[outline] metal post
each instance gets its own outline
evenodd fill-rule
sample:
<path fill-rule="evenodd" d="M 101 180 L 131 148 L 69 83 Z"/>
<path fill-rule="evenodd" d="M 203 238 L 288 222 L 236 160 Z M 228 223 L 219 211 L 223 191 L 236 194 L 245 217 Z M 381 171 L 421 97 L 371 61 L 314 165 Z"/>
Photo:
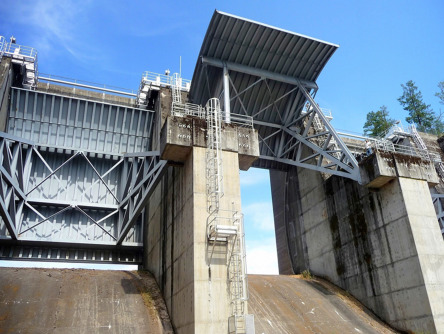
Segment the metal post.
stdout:
<path fill-rule="evenodd" d="M 224 95 L 224 100 L 225 118 L 225 122 L 230 124 L 231 120 L 230 103 L 229 84 L 229 76 L 228 69 L 226 64 L 224 64 L 223 71 L 223 75 Z"/>

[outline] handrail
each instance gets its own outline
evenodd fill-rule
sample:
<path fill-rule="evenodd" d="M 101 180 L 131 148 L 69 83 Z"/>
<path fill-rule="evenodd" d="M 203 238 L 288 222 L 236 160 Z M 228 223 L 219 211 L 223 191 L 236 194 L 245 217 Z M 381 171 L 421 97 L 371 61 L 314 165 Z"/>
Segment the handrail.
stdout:
<path fill-rule="evenodd" d="M 205 108 L 199 105 L 190 103 L 172 103 L 172 107 L 171 114 L 174 116 L 195 116 L 199 118 L 205 119 L 207 115 Z M 236 124 L 240 126 L 249 127 L 253 128 L 253 117 L 251 116 L 239 114 L 231 114 L 231 123 Z"/>
<path fill-rule="evenodd" d="M 248 115 L 237 114 L 231 113 L 230 118 L 232 123 L 242 126 L 245 126 L 253 128 L 253 117 Z"/>
<path fill-rule="evenodd" d="M 188 103 L 173 103 L 172 106 L 172 115 L 175 116 L 185 116 L 183 115 L 191 116 L 195 116 L 199 118 L 205 118 L 206 114 L 204 108 L 199 105 Z"/>
<path fill-rule="evenodd" d="M 327 119 L 332 120 L 333 118 L 332 114 L 331 109 L 321 108 L 320 109 L 323 114 Z M 307 108 L 305 105 L 304 108 L 302 110 L 302 114 L 304 114 L 308 112 Z"/>
<path fill-rule="evenodd" d="M 111 86 L 103 84 L 93 83 L 76 79 L 67 78 L 48 74 L 40 73 L 48 76 L 46 77 L 39 75 L 38 79 L 40 80 L 64 84 L 66 85 L 80 87 L 100 91 L 129 96 L 133 97 L 137 97 L 137 94 L 132 90 L 120 87 Z"/>
<path fill-rule="evenodd" d="M 388 140 L 380 139 L 371 137 L 363 136 L 342 132 L 338 132 L 339 135 L 345 137 L 354 138 L 360 140 L 369 140 L 372 144 L 371 146 L 379 150 L 390 152 L 394 152 L 403 154 L 408 155 L 420 157 L 425 160 L 430 161 L 436 162 L 438 158 L 436 155 L 429 153 L 427 149 L 422 149 L 418 147 L 408 146 L 404 145 L 396 144 Z"/>
<path fill-rule="evenodd" d="M 189 91 L 191 84 L 191 80 L 186 79 L 182 78 L 179 77 L 177 81 L 174 80 L 174 75 L 167 75 L 155 73 L 155 72 L 146 71 L 144 72 L 143 72 L 141 81 L 144 82 L 151 83 L 155 85 L 162 86 L 179 86 L 181 90 Z"/>
<path fill-rule="evenodd" d="M 19 59 L 32 62 L 35 62 L 37 55 L 37 49 L 27 46 L 20 45 L 8 42 L 4 36 L 0 36 L 1 55 L 6 55 L 16 59 Z"/>

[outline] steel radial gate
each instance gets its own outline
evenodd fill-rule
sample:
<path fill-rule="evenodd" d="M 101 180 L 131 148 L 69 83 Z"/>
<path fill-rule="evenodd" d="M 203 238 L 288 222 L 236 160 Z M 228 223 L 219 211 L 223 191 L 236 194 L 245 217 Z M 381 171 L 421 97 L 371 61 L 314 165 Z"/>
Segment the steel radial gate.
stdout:
<path fill-rule="evenodd" d="M 0 238 L 4 240 L 0 248 L 0 257 L 60 260 L 119 262 L 141 262 L 140 251 L 143 245 L 143 213 L 149 197 L 166 168 L 166 161 L 161 161 L 157 151 L 150 151 L 155 112 L 127 106 L 16 88 L 11 88 L 8 121 L 8 133 L 0 133 L 0 213 L 2 219 L 0 223 Z"/>

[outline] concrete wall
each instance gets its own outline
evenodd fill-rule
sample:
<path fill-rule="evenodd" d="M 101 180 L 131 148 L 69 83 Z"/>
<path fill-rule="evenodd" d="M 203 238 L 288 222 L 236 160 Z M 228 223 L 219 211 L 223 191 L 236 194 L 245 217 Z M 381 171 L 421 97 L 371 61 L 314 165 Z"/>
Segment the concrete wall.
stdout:
<path fill-rule="evenodd" d="M 270 171 L 271 178 L 280 273 L 300 272 L 307 268 L 314 274 L 326 277 L 349 292 L 386 321 L 397 328 L 417 332 L 444 333 L 444 243 L 440 233 L 427 182 L 419 179 L 396 177 L 377 190 L 370 190 L 348 179 L 332 176 L 325 181 L 320 173 L 304 169 L 293 168 L 286 172 Z"/>
<path fill-rule="evenodd" d="M 113 95 L 102 92 L 83 89 L 76 87 L 58 85 L 45 82 L 38 82 L 37 87 L 37 91 L 40 91 L 55 94 L 59 94 L 65 96 L 69 96 L 87 99 L 102 102 L 106 102 L 114 104 L 119 104 L 128 106 L 135 107 L 136 102 L 135 98 L 131 98 L 117 95 Z"/>
<path fill-rule="evenodd" d="M 206 168 L 205 148 L 193 147 L 182 167 L 170 167 L 150 199 L 146 214 L 144 266 L 154 275 L 163 294 L 176 333 L 228 333 L 228 317 L 230 316 L 225 245 L 216 249 L 216 254 L 210 270 L 207 263 L 206 225 L 207 221 Z M 238 154 L 234 152 L 223 151 L 224 181 L 224 196 L 221 203 L 221 210 L 240 210 L 240 198 Z"/>

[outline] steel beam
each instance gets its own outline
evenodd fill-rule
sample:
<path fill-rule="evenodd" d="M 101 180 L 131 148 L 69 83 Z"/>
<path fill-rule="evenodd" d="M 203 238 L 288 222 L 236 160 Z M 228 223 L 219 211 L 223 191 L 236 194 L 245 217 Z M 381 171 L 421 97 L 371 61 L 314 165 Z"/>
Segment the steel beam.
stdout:
<path fill-rule="evenodd" d="M 349 168 L 350 173 L 350 177 L 361 184 L 361 180 L 358 163 L 353 155 L 330 123 L 327 118 L 326 118 L 313 98 L 301 83 L 298 85 L 301 91 L 309 102 L 314 111 L 319 118 L 322 122 L 322 124 L 331 135 L 334 139 L 341 150 L 341 153 L 345 156 L 347 160 L 350 165 L 351 171 Z M 331 155 L 329 155 L 328 159 L 331 160 Z"/>
<path fill-rule="evenodd" d="M 280 82 L 283 82 L 294 85 L 302 85 L 310 89 L 318 89 L 317 83 L 313 82 L 296 78 L 289 76 L 248 66 L 230 62 L 225 62 L 221 60 L 209 57 L 202 57 L 201 61 L 203 64 L 207 64 L 216 67 L 222 68 L 222 69 L 226 66 L 228 70 L 234 71 L 238 72 L 253 75 L 262 78 L 262 77 Z"/>

